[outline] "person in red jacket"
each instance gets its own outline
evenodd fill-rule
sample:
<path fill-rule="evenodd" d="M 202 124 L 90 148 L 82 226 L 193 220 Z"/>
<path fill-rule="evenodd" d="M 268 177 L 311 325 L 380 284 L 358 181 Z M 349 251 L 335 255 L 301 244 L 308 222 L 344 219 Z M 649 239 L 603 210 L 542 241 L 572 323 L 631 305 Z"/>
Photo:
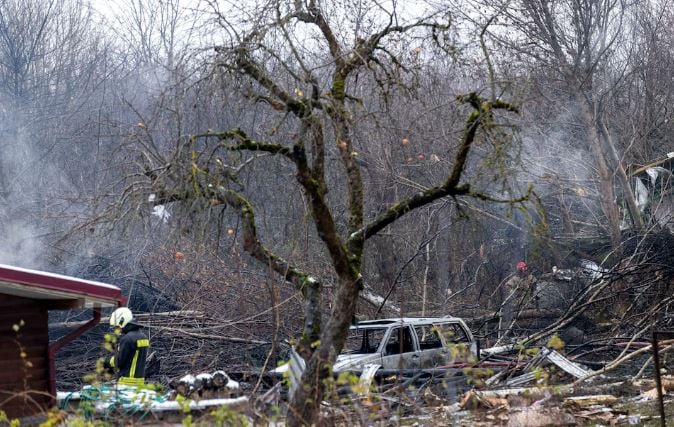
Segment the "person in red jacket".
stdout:
<path fill-rule="evenodd" d="M 114 329 L 121 328 L 121 334 L 114 355 L 105 361 L 105 366 L 114 370 L 117 377 L 117 383 L 120 385 L 135 386 L 144 386 L 145 374 L 146 358 L 149 347 L 149 340 L 141 329 L 141 326 L 133 322 L 133 314 L 127 307 L 122 307 L 115 310 L 110 317 L 110 324 Z"/>

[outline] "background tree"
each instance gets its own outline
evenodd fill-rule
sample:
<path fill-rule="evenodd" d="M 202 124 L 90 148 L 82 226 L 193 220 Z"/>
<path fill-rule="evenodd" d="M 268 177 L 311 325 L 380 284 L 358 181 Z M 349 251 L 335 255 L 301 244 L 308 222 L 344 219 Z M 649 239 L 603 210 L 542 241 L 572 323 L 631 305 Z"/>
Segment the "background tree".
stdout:
<path fill-rule="evenodd" d="M 623 83 L 627 75 L 621 58 L 633 54 L 626 24 L 631 11 L 628 5 L 612 1 L 569 2 L 563 1 L 527 1 L 515 3 L 495 2 L 487 3 L 491 11 L 489 17 L 498 16 L 499 24 L 490 27 L 489 32 L 497 47 L 523 61 L 509 67 L 515 71 L 521 66 L 543 71 L 546 77 L 539 82 L 542 93 L 547 93 L 554 102 L 561 102 L 562 108 L 577 112 L 570 114 L 576 122 L 582 124 L 582 133 L 575 136 L 584 140 L 594 162 L 593 166 L 598 180 L 598 196 L 601 208 L 614 249 L 619 250 L 621 241 L 621 218 L 614 189 L 614 176 L 621 189 L 621 199 L 625 202 L 632 225 L 637 232 L 643 232 L 643 221 L 635 200 L 631 186 L 617 149 L 612 130 L 607 124 L 608 108 L 616 88 Z"/>
<path fill-rule="evenodd" d="M 233 369 L 275 362 L 265 353 L 283 338 L 299 338 L 297 346 L 310 363 L 305 388 L 294 399 L 294 421 L 314 419 L 320 399 L 307 405 L 305 397 L 322 392 L 318 381 L 341 348 L 345 330 L 354 317 L 397 316 L 415 313 L 490 317 L 501 306 L 500 285 L 524 258 L 536 273 L 578 265 L 582 257 L 612 266 L 610 284 L 589 284 L 578 304 L 581 310 L 621 298 L 614 333 L 632 331 L 630 324 L 668 309 L 667 225 L 653 219 L 643 204 L 629 207 L 631 162 L 643 164 L 671 150 L 671 84 L 665 72 L 671 64 L 672 13 L 667 2 L 487 2 L 486 15 L 465 12 L 469 6 L 430 1 L 412 8 L 405 2 L 343 1 L 200 2 L 198 8 L 180 1 L 128 2 L 105 22 L 83 3 L 75 0 L 57 3 L 0 1 L 0 97 L 1 133 L 3 262 L 75 274 L 121 285 L 137 311 L 195 310 L 215 333 L 197 338 L 181 324 L 172 333 L 195 340 L 202 358 L 184 352 L 164 358 L 159 378 L 218 365 Z M 491 202 L 527 192 L 533 180 L 538 203 L 516 206 Z M 502 120 L 500 96 L 519 106 L 522 114 Z M 156 342 L 170 349 L 177 337 L 159 328 Z M 627 228 L 639 231 L 638 217 L 644 216 L 643 239 L 630 238 Z M 82 352 L 74 351 L 75 364 L 84 366 Z M 616 256 L 608 241 L 632 258 Z M 68 384 L 78 384 L 79 376 L 69 373 Z M 640 284 L 632 271 L 648 277 Z"/>
<path fill-rule="evenodd" d="M 42 248 L 49 247 L 61 237 L 61 232 L 83 210 L 71 202 L 80 195 L 91 190 L 76 159 L 91 159 L 93 142 L 83 135 L 91 130 L 91 111 L 97 111 L 96 98 L 109 74 L 106 44 L 100 32 L 95 29 L 92 9 L 78 1 L 53 2 L 3 1 L 0 6 L 0 137 L 3 143 L 3 153 L 0 159 L 0 193 L 2 201 L 0 225 L 6 240 L 2 250 L 5 262 L 47 266 L 50 251 Z"/>

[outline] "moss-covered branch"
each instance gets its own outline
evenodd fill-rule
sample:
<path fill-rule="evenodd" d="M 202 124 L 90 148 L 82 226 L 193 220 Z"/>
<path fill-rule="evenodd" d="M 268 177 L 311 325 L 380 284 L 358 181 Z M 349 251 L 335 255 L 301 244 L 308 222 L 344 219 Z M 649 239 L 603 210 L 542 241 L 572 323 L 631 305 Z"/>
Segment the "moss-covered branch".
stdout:
<path fill-rule="evenodd" d="M 230 50 L 219 47 L 218 51 L 232 52 L 233 56 L 232 62 L 223 62 L 219 65 L 226 68 L 248 76 L 269 92 L 273 97 L 267 97 L 267 101 L 275 108 L 281 108 L 294 114 L 299 117 L 303 117 L 308 114 L 314 106 L 311 105 L 313 101 L 302 99 L 297 99 L 289 92 L 276 83 L 256 61 L 250 55 L 249 46 L 246 40 L 237 47 Z"/>
<path fill-rule="evenodd" d="M 294 284 L 297 289 L 305 296 L 305 319 L 304 330 L 299 347 L 301 352 L 308 356 L 311 352 L 312 344 L 319 340 L 321 321 L 321 294 L 322 286 L 319 280 L 293 266 L 286 260 L 280 257 L 264 246 L 258 238 L 253 207 L 247 199 L 233 190 L 222 187 L 217 187 L 212 190 L 211 199 L 227 205 L 237 210 L 241 219 L 243 231 L 243 245 L 246 252 L 263 264 L 268 266 L 286 280 Z"/>
<path fill-rule="evenodd" d="M 495 203 L 503 203 L 512 204 L 521 203 L 531 199 L 531 197 L 534 193 L 532 184 L 528 186 L 526 193 L 517 197 L 509 198 L 504 198 L 496 197 L 492 195 L 486 193 L 476 192 L 470 192 L 468 196 L 478 199 Z"/>
<path fill-rule="evenodd" d="M 216 132 L 210 131 L 206 133 L 198 134 L 193 137 L 195 139 L 213 137 L 217 138 L 223 143 L 222 148 L 231 151 L 260 151 L 275 154 L 279 154 L 294 161 L 293 151 L 286 145 L 261 142 L 253 140 L 243 131 L 239 128 L 221 132 Z M 231 140 L 238 141 L 234 144 L 225 144 L 224 142 Z"/>
<path fill-rule="evenodd" d="M 493 110 L 500 109 L 513 112 L 518 112 L 516 107 L 502 100 L 490 101 L 480 97 L 475 92 L 457 98 L 458 102 L 470 104 L 474 108 L 468 115 L 460 145 L 455 155 L 453 166 L 446 180 L 443 184 L 416 194 L 396 204 L 357 231 L 352 233 L 347 242 L 363 242 L 410 211 L 428 204 L 442 197 L 467 195 L 486 200 L 497 200 L 485 194 L 476 192 L 471 192 L 469 184 L 460 182 L 467 163 L 469 154 L 477 132 L 480 127 L 487 127 L 493 125 Z M 524 196 L 510 200 L 508 202 L 516 203 L 526 200 L 531 192 Z"/>

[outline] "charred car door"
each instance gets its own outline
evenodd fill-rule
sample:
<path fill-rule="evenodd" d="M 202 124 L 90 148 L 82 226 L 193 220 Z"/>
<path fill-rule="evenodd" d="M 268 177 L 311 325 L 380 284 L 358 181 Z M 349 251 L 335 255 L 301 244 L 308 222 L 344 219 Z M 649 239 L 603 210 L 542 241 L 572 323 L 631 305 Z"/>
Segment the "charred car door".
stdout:
<path fill-rule="evenodd" d="M 418 338 L 420 355 L 420 364 L 421 368 L 433 368 L 451 363 L 449 350 L 444 344 L 440 334 L 440 330 L 437 326 L 430 324 L 424 324 L 422 325 L 415 325 L 414 329 Z"/>
<path fill-rule="evenodd" d="M 446 363 L 467 363 L 472 361 L 473 357 L 473 343 L 467 332 L 464 329 L 461 324 L 454 322 L 449 323 L 438 323 L 434 324 L 434 328 L 438 333 L 443 342 L 443 348 L 447 350 L 446 357 Z"/>
<path fill-rule="evenodd" d="M 400 327 L 392 327 L 389 332 L 382 356 L 382 367 L 385 369 L 416 369 L 420 368 L 420 356 L 417 345 L 416 338 L 412 330 L 409 326 L 402 326 Z"/>

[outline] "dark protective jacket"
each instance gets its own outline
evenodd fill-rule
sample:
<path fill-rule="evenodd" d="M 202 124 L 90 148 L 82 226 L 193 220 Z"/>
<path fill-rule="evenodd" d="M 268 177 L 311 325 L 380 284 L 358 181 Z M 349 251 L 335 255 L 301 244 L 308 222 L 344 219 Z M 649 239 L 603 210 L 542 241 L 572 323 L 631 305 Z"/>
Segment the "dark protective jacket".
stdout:
<path fill-rule="evenodd" d="M 144 385 L 146 359 L 149 343 L 147 336 L 143 333 L 140 326 L 130 323 L 124 327 L 114 356 L 109 359 L 108 365 L 115 369 L 117 373 L 118 384 L 135 386 Z"/>
<path fill-rule="evenodd" d="M 532 274 L 523 274 L 519 273 L 512 276 L 505 284 L 506 296 L 502 306 L 502 315 L 503 327 L 507 329 L 513 326 L 513 321 L 517 320 L 521 311 L 528 309 L 537 309 L 537 299 L 538 301 L 536 279 Z"/>

